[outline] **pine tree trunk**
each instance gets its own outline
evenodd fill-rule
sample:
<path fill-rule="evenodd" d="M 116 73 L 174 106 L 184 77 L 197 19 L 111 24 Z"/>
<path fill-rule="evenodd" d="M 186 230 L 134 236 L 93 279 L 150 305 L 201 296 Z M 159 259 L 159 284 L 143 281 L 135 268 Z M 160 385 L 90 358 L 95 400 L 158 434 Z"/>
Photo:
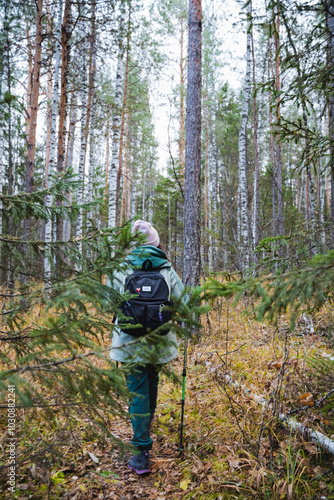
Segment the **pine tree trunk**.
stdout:
<path fill-rule="evenodd" d="M 52 112 L 51 117 L 51 127 L 50 150 L 49 166 L 47 183 L 48 189 L 51 185 L 52 175 L 54 175 L 56 155 L 56 127 L 58 100 L 59 78 L 60 59 L 62 18 L 62 0 L 58 0 L 58 16 L 56 36 L 55 62 L 53 82 Z M 51 258 L 49 249 L 47 245 L 51 243 L 52 239 L 52 231 L 53 221 L 51 215 L 45 225 L 45 239 L 46 247 L 44 263 L 44 269 L 45 285 L 49 284 L 51 279 Z M 48 193 L 45 203 L 46 207 L 52 207 L 52 196 Z"/>
<path fill-rule="evenodd" d="M 201 76 L 201 46 L 202 12 L 201 0 L 189 0 L 189 12 L 188 69 L 187 104 L 186 137 L 185 175 L 184 222 L 183 279 L 184 284 L 191 287 L 199 285 L 200 273 L 201 268 L 200 253 L 201 189 L 201 89 L 202 85 Z"/>
<path fill-rule="evenodd" d="M 127 209 L 128 191 L 128 174 L 127 149 L 127 134 L 125 134 L 124 141 L 124 172 L 123 179 L 124 177 L 121 204 L 121 208 L 119 221 L 120 227 L 126 220 Z"/>
<path fill-rule="evenodd" d="M 242 120 L 239 135 L 239 162 L 238 175 L 239 179 L 238 192 L 238 218 L 240 222 L 239 249 L 240 261 L 240 268 L 245 269 L 249 267 L 250 259 L 249 253 L 250 249 L 249 220 L 248 197 L 247 174 L 247 158 L 246 154 L 247 138 L 247 126 L 249 110 L 250 98 L 251 72 L 251 36 L 248 28 L 247 33 L 247 55 L 246 80 L 244 94 L 244 103 L 242 113 Z"/>
<path fill-rule="evenodd" d="M 26 178 L 26 192 L 31 193 L 34 188 L 35 153 L 36 151 L 36 131 L 40 81 L 42 45 L 42 32 L 43 0 L 38 0 L 36 6 L 36 33 L 35 44 L 34 65 L 31 98 L 31 104 L 30 123 L 28 141 L 28 152 Z"/>

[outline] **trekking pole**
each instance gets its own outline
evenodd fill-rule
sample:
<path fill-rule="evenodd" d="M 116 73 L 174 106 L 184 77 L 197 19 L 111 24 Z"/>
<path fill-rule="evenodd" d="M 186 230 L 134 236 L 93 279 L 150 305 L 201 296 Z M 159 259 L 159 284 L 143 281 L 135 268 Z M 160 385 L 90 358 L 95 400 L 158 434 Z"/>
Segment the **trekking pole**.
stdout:
<path fill-rule="evenodd" d="M 181 454 L 184 450 L 183 445 L 183 437 L 184 417 L 185 395 L 186 378 L 187 360 L 188 338 L 188 336 L 187 332 L 185 338 L 184 357 L 183 370 L 182 374 L 183 378 L 182 397 L 181 406 L 181 416 L 180 437 L 180 443 L 179 450 Z"/>

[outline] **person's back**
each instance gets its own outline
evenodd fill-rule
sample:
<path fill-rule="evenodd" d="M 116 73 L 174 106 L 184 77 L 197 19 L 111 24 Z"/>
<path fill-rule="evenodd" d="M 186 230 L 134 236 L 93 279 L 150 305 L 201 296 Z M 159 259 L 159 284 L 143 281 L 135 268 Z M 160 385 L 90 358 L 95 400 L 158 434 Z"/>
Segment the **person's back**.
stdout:
<path fill-rule="evenodd" d="M 129 468 L 140 474 L 150 472 L 149 459 L 149 451 L 152 447 L 153 442 L 150 436 L 150 426 L 155 412 L 159 377 L 159 367 L 178 356 L 177 339 L 175 333 L 171 331 L 164 335 L 165 341 L 160 346 L 155 342 L 149 343 L 144 351 L 141 347 L 140 342 L 135 343 L 131 342 L 139 337 L 130 334 L 131 330 L 127 329 L 127 333 L 118 328 L 118 317 L 113 331 L 112 346 L 110 355 L 113 360 L 123 363 L 126 370 L 126 380 L 129 391 L 139 396 L 132 396 L 129 408 L 134 435 L 131 443 L 138 449 L 138 454 L 132 456 L 128 464 Z M 160 273 L 169 288 L 169 299 L 173 298 L 178 299 L 182 296 L 184 288 L 181 281 L 161 247 L 158 232 L 146 221 L 136 221 L 133 230 L 144 234 L 147 238 L 147 244 L 134 249 L 128 256 L 123 270 L 116 274 L 113 281 L 114 287 L 122 293 L 125 291 L 125 285 L 127 278 L 139 269 L 143 269 L 143 265 L 153 271 Z"/>

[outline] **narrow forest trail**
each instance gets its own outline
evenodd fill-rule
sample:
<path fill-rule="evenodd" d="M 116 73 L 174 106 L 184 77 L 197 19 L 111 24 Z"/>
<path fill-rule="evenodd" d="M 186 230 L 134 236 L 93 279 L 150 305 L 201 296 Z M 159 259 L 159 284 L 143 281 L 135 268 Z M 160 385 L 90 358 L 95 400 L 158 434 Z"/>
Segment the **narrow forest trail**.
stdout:
<path fill-rule="evenodd" d="M 304 406 L 311 388 L 316 392 L 318 382 L 306 374 L 306 359 L 319 352 L 327 353 L 329 345 L 325 337 L 307 332 L 305 324 L 301 323 L 292 336 L 288 334 L 287 319 L 282 318 L 278 329 L 248 319 L 237 309 L 231 309 L 226 303 L 221 310 L 210 313 L 210 328 L 206 322 L 200 343 L 190 345 L 188 368 L 185 419 L 185 453 L 181 459 L 178 454 L 178 431 L 180 419 L 181 389 L 162 376 L 156 417 L 153 427 L 154 448 L 152 452 L 152 473 L 146 477 L 139 477 L 127 468 L 128 452 L 123 457 L 117 448 L 101 451 L 88 448 L 100 458 L 98 466 L 91 467 L 83 482 L 79 476 L 73 482 L 73 488 L 64 497 L 73 499 L 110 498 L 125 500 L 150 498 L 157 500 L 181 498 L 215 499 L 244 498 L 334 498 L 332 478 L 333 458 L 319 452 L 316 445 L 304 441 L 278 425 L 270 410 L 264 411 L 264 400 L 271 400 L 271 409 L 279 399 L 284 399 L 279 411 L 284 412 L 293 407 Z M 310 410 L 298 415 L 298 419 L 328 435 L 334 434 L 333 420 L 327 420 L 320 410 L 314 411 L 310 402 Z M 127 443 L 131 437 L 130 423 L 115 419 L 112 432 Z M 172 365 L 177 374 L 182 372 L 182 354 Z M 315 326 L 320 333 L 325 319 L 320 316 Z"/>

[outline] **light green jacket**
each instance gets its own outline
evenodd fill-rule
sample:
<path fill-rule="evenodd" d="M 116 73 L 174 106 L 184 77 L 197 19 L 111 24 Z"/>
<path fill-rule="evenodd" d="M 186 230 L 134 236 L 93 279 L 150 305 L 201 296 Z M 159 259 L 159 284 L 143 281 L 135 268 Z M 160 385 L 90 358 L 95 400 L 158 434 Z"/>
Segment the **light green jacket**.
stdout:
<path fill-rule="evenodd" d="M 110 352 L 110 356 L 113 360 L 121 362 L 131 361 L 138 362 L 152 362 L 152 357 L 149 352 L 153 353 L 157 363 L 164 364 L 170 361 L 178 356 L 177 338 L 174 332 L 170 331 L 167 335 L 163 336 L 164 340 L 168 341 L 168 345 L 158 347 L 152 343 L 147 350 L 147 354 L 139 353 L 143 348 L 140 341 L 122 348 L 117 348 L 138 339 L 139 338 L 126 334 L 117 327 L 118 320 L 116 319 L 112 340 L 112 347 Z M 158 270 L 165 279 L 170 291 L 170 296 L 179 299 L 184 291 L 184 287 L 179 277 L 167 259 L 166 254 L 161 250 L 152 246 L 143 246 L 135 249 L 127 258 L 127 262 L 131 264 L 124 268 L 124 271 L 116 273 L 113 280 L 113 287 L 123 294 L 125 287 L 125 280 L 127 276 L 133 273 L 134 269 L 139 269 L 144 261 L 148 259 L 152 262 L 153 267 Z M 144 336 L 139 339 L 145 339 Z"/>

